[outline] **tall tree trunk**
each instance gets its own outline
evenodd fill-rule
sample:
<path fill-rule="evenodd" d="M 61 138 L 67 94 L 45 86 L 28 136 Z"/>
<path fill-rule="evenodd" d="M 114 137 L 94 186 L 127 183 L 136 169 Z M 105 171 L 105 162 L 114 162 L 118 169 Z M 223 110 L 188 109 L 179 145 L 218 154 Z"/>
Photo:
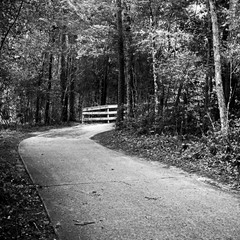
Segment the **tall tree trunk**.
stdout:
<path fill-rule="evenodd" d="M 132 38 L 131 25 L 132 25 L 131 21 L 131 17 L 129 13 L 130 12 L 130 8 L 126 3 L 125 8 L 126 8 L 125 17 L 125 22 L 126 42 L 126 70 L 127 90 L 127 116 L 128 118 L 132 118 L 133 116 L 133 87 L 134 89 L 133 82 L 133 55 L 132 42 Z"/>
<path fill-rule="evenodd" d="M 155 120 L 158 113 L 159 107 L 159 94 L 158 79 L 157 64 L 157 60 L 156 53 L 157 55 L 156 44 L 156 25 L 156 21 L 151 4 L 151 0 L 149 3 L 150 17 L 150 23 L 151 33 L 150 31 L 151 37 L 151 46 L 152 64 L 153 81 L 154 87 L 154 106 Z"/>
<path fill-rule="evenodd" d="M 35 120 L 35 123 L 39 123 L 41 120 L 40 111 L 41 105 L 40 107 L 41 101 L 41 96 L 42 94 L 40 88 L 42 84 L 42 81 L 45 76 L 45 61 L 47 57 L 46 58 L 46 53 L 43 53 L 42 58 L 42 66 L 41 73 L 38 78 L 37 86 L 36 101 Z"/>
<path fill-rule="evenodd" d="M 70 90 L 69 103 L 69 121 L 74 121 L 76 120 L 75 115 L 75 79 L 72 79 L 70 86 Z"/>
<path fill-rule="evenodd" d="M 125 85 L 124 66 L 124 42 L 123 33 L 122 14 L 122 0 L 117 0 L 117 17 L 118 37 L 118 52 L 119 68 L 118 87 L 118 107 L 116 125 L 119 127 L 121 127 L 124 117 L 124 91 Z"/>
<path fill-rule="evenodd" d="M 234 105 L 236 95 L 235 90 L 237 82 L 237 78 L 235 73 L 234 75 L 233 52 L 235 51 L 236 41 L 236 33 L 237 21 L 236 11 L 237 13 L 238 0 L 228 0 L 230 1 L 225 1 L 221 3 L 221 6 L 228 9 L 229 10 L 228 23 L 224 26 L 222 34 L 222 41 L 228 44 L 225 44 L 226 49 L 228 45 L 228 54 L 227 52 L 228 57 L 223 57 L 222 66 L 222 72 L 223 84 L 225 100 L 227 107 L 228 111 L 232 111 L 231 110 Z"/>
<path fill-rule="evenodd" d="M 49 62 L 48 70 L 48 74 L 47 91 L 46 98 L 45 115 L 45 124 L 50 124 L 50 97 L 52 82 L 52 75 L 53 59 L 53 55 L 54 54 L 50 53 Z"/>
<path fill-rule="evenodd" d="M 60 81 L 61 89 L 61 121 L 66 122 L 68 119 L 68 101 L 67 80 L 68 76 L 67 71 L 67 58 L 66 54 L 67 48 L 67 36 L 64 27 L 62 35 L 62 42 L 61 63 Z"/>
<path fill-rule="evenodd" d="M 212 37 L 209 36 L 208 39 L 208 46 L 207 63 L 207 72 L 205 80 L 205 86 L 204 88 L 205 92 L 204 105 L 205 113 L 207 113 L 209 109 L 210 98 L 210 94 L 213 90 L 213 82 L 212 84 L 213 72 L 214 72 L 213 67 L 214 62 L 212 54 L 213 47 L 212 44 Z"/>
<path fill-rule="evenodd" d="M 222 78 L 221 58 L 220 51 L 220 50 L 219 27 L 217 17 L 215 5 L 213 1 L 214 0 L 209 0 L 210 11 L 212 23 L 213 41 L 214 56 L 215 74 L 216 88 L 218 101 L 219 111 L 220 113 L 221 129 L 223 137 L 228 135 L 229 124 L 228 121 L 228 113 L 225 100 L 223 87 Z"/>
<path fill-rule="evenodd" d="M 41 119 L 40 112 L 40 93 L 39 89 L 41 85 L 41 80 L 39 76 L 37 87 L 38 85 L 37 94 L 36 104 L 35 119 L 35 123 L 37 124 L 39 123 Z"/>
<path fill-rule="evenodd" d="M 234 49 L 233 49 L 236 44 L 236 40 L 237 16 L 237 12 L 238 0 L 230 0 L 229 3 L 229 12 L 230 18 L 229 31 L 229 36 L 228 41 L 230 45 L 229 52 L 230 52 L 229 67 L 229 95 L 227 101 L 227 108 L 229 112 L 234 106 L 235 104 L 235 99 L 236 93 L 235 91 L 237 83 L 237 78 L 234 73 L 234 68 L 235 68 L 234 64 L 233 53 Z"/>
<path fill-rule="evenodd" d="M 74 121 L 76 120 L 75 113 L 75 74 L 76 70 L 75 65 L 75 60 L 73 56 L 70 59 L 70 70 L 69 74 L 70 84 L 70 88 L 69 105 L 69 121 Z"/>
<path fill-rule="evenodd" d="M 212 30 L 211 16 L 210 11 L 209 3 L 207 0 L 208 10 L 208 22 L 207 41 L 207 49 L 208 47 L 207 56 L 207 72 L 205 80 L 205 96 L 204 105 L 205 113 L 207 113 L 209 109 L 210 98 L 210 94 L 213 90 L 213 84 L 212 82 L 214 70 L 213 67 L 214 63 L 213 50 L 213 42 L 212 37 L 213 39 Z"/>
<path fill-rule="evenodd" d="M 105 69 L 104 70 L 104 75 L 101 81 L 101 84 L 100 89 L 101 87 L 100 101 L 101 105 L 106 105 L 107 95 L 107 89 L 108 81 L 109 65 L 109 56 L 107 55 L 105 56 L 104 65 Z"/>

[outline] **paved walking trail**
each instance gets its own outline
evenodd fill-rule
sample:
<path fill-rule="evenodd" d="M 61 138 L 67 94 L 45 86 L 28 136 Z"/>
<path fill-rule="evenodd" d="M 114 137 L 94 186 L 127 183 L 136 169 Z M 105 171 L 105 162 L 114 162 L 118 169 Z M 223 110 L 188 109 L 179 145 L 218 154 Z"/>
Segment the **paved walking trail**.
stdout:
<path fill-rule="evenodd" d="M 96 143 L 89 138 L 95 134 L 112 128 L 112 124 L 98 124 L 96 125 L 81 125 L 74 127 L 55 130 L 24 140 L 19 147 L 20 154 L 35 184 L 39 185 L 39 191 L 51 218 L 53 225 L 55 226 L 61 240 L 110 240 L 114 239 L 133 240 L 198 240 L 203 239 L 212 240 L 216 239 L 227 240 L 240 240 L 240 197 L 217 189 L 205 183 L 195 176 L 174 168 L 167 169 L 164 165 L 129 156 L 106 148 Z"/>

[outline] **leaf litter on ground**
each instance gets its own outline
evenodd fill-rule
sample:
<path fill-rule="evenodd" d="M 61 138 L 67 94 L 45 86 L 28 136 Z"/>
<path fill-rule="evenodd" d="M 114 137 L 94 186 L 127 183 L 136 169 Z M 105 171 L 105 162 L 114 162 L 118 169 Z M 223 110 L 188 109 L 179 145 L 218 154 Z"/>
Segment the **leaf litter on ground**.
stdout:
<path fill-rule="evenodd" d="M 38 193 L 36 186 L 34 186 L 21 161 L 18 154 L 17 148 L 20 141 L 30 136 L 29 131 L 1 130 L 0 133 L 0 239 L 3 240 L 15 239 L 34 240 L 52 240 L 57 239 L 53 228 Z"/>
<path fill-rule="evenodd" d="M 166 166 L 174 166 L 182 169 L 190 173 L 194 173 L 211 179 L 219 183 L 219 186 L 223 184 L 225 186 L 230 189 L 239 191 L 240 187 L 239 176 L 240 174 L 236 167 L 234 167 L 234 163 L 236 156 L 232 153 L 227 155 L 225 145 L 205 138 L 197 138 L 193 136 L 186 140 L 183 140 L 177 136 L 153 134 L 151 135 L 142 135 L 130 130 L 113 130 L 96 135 L 92 139 L 107 147 L 117 150 L 122 150 L 130 155 L 134 155 L 145 158 L 149 160 L 156 161 L 166 164 Z M 211 148 L 212 145 L 216 150 L 216 154 Z"/>

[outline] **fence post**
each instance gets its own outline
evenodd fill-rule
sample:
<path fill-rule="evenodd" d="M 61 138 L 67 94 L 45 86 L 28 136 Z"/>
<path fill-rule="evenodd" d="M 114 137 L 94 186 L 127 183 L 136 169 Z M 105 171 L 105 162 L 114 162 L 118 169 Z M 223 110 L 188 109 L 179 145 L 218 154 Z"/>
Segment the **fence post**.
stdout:
<path fill-rule="evenodd" d="M 109 118 L 109 106 L 107 109 L 107 118 L 108 118 L 107 122 L 110 123 Z"/>
<path fill-rule="evenodd" d="M 84 122 L 84 114 L 82 114 L 82 125 Z"/>

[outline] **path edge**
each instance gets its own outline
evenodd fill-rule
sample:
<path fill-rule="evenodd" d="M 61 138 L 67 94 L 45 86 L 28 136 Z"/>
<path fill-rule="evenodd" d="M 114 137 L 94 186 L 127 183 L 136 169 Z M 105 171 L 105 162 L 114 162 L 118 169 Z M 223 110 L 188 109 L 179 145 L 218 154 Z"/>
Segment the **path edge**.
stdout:
<path fill-rule="evenodd" d="M 53 226 L 51 216 L 50 218 L 50 214 L 42 197 L 34 180 L 26 164 L 22 155 L 21 156 L 21 151 L 22 145 L 25 140 L 30 139 L 29 138 L 22 140 L 18 145 L 17 150 L 19 158 L 21 162 L 24 167 L 25 170 L 31 181 L 37 192 L 37 194 L 39 198 L 43 205 L 43 207 L 46 213 L 48 219 L 51 223 L 51 225 L 55 234 L 57 238 L 56 240 L 60 240 L 60 236 L 55 227 Z"/>

